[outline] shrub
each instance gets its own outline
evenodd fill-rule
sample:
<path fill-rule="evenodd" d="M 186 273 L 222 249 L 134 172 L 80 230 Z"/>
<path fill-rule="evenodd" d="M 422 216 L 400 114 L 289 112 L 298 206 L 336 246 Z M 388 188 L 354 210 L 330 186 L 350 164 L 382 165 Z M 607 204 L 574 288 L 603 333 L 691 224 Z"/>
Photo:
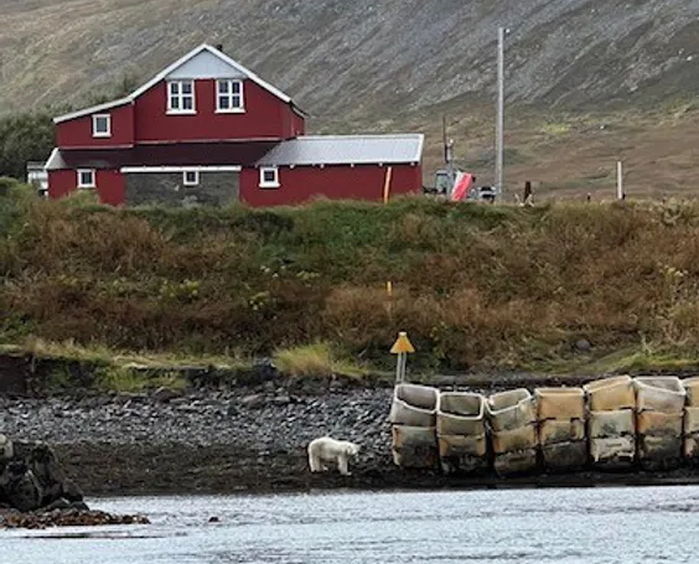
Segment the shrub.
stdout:
<path fill-rule="evenodd" d="M 570 344 L 583 337 L 591 342 L 596 355 L 649 342 L 659 354 L 669 350 L 690 351 L 699 344 L 699 205 L 688 203 L 603 205 L 559 204 L 529 209 L 471 204 L 452 204 L 414 198 L 399 199 L 387 206 L 348 202 L 318 202 L 305 207 L 259 211 L 242 208 L 174 210 L 164 208 L 118 209 L 34 200 L 17 182 L 2 180 L 0 186 L 0 338 L 9 341 L 31 335 L 51 341 L 73 340 L 79 345 L 103 344 L 111 349 L 221 355 L 234 348 L 244 356 L 269 355 L 283 346 L 311 367 L 292 367 L 297 373 L 332 370 L 339 358 L 331 351 L 347 351 L 349 357 L 389 363 L 387 352 L 398 330 L 407 330 L 426 364 L 454 369 L 526 366 L 573 356 Z M 394 286 L 392 296 L 385 289 L 388 281 Z"/>

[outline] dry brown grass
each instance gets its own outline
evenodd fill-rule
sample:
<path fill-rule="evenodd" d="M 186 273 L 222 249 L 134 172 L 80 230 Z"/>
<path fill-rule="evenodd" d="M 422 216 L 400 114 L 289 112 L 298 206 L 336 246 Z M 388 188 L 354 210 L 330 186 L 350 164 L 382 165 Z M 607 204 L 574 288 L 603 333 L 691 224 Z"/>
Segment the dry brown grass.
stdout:
<path fill-rule="evenodd" d="M 399 330 L 407 330 L 420 351 L 417 361 L 445 367 L 519 367 L 571 357 L 571 344 L 584 337 L 600 355 L 616 349 L 650 343 L 656 351 L 692 351 L 699 343 L 699 204 L 558 205 L 531 209 L 447 204 L 409 198 L 386 207 L 356 203 L 319 203 L 309 207 L 260 212 L 238 208 L 227 210 L 114 210 L 40 202 L 31 204 L 6 226 L 0 245 L 0 270 L 6 273 L 0 286 L 0 331 L 6 343 L 31 335 L 51 341 L 73 340 L 78 345 L 100 344 L 118 350 L 257 355 L 318 341 L 373 361 L 390 362 L 385 352 Z M 390 279 L 395 287 L 392 297 L 387 296 L 384 284 Z"/>

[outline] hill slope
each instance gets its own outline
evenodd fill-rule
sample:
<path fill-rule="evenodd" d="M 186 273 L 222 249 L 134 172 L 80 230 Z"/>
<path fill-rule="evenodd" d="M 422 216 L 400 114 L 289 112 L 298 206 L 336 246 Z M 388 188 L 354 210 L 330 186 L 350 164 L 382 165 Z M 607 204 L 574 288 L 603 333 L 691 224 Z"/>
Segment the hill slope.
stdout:
<path fill-rule="evenodd" d="M 65 104 L 79 105 L 114 92 L 115 84 L 144 81 L 165 65 L 201 42 L 221 43 L 229 54 L 293 96 L 313 116 L 312 129 L 346 131 L 361 129 L 428 129 L 430 134 L 428 168 L 438 165 L 438 126 L 442 110 L 464 118 L 481 117 L 454 131 L 457 140 L 468 140 L 469 160 L 490 160 L 492 99 L 497 25 L 511 27 L 507 48 L 508 100 L 539 108 L 539 123 L 553 106 L 556 112 L 604 107 L 655 107 L 658 101 L 695 96 L 699 88 L 699 0 L 519 0 L 515 2 L 484 0 L 323 0 L 203 0 L 175 3 L 168 0 L 0 0 L 4 23 L 0 35 L 0 113 Z M 510 140 L 538 163 L 538 152 L 526 149 L 537 138 L 530 132 Z M 589 188 L 583 170 L 560 171 Z M 572 137 L 554 161 L 586 138 Z M 682 138 L 696 129 L 681 125 L 671 136 Z M 510 123 L 516 130 L 521 116 L 511 110 Z M 557 155 L 558 148 L 548 148 L 545 155 Z M 617 152 L 611 151 L 603 157 L 613 161 Z M 637 155 L 640 162 L 650 160 L 645 153 Z M 538 174 L 536 166 L 521 173 Z M 670 191 L 681 188 L 671 182 Z M 478 136 L 485 142 L 473 145 Z"/>
<path fill-rule="evenodd" d="M 0 343 L 20 343 L 32 337 L 119 350 L 241 356 L 270 355 L 275 349 L 324 342 L 365 359 L 391 364 L 387 351 L 399 327 L 409 331 L 419 353 L 413 360 L 440 367 L 521 367 L 579 361 L 570 348 L 582 337 L 594 345 L 594 358 L 620 350 L 687 355 L 696 359 L 699 335 L 699 205 L 630 204 L 626 205 L 564 204 L 531 208 L 442 203 L 423 198 L 402 199 L 388 204 L 320 202 L 305 207 L 269 210 L 225 209 L 114 209 L 79 205 L 81 198 L 56 202 L 32 199 L 23 188 L 0 182 L 0 329 Z M 393 281 L 392 297 L 386 296 L 386 280 Z"/>

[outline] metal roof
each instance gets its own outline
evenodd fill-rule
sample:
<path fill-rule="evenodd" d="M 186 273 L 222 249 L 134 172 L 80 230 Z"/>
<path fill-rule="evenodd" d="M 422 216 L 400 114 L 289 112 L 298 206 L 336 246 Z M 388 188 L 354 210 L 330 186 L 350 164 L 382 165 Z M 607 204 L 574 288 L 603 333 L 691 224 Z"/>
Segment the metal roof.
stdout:
<path fill-rule="evenodd" d="M 257 166 L 320 165 L 369 164 L 388 164 L 419 163 L 422 159 L 422 153 L 424 138 L 423 134 L 402 134 L 396 135 L 332 136 L 305 136 L 282 142 L 267 153 L 257 162 Z"/>
<path fill-rule="evenodd" d="M 102 169 L 117 169 L 136 166 L 146 167 L 163 166 L 252 166 L 278 142 L 257 141 L 255 142 L 205 143 L 185 143 L 161 145 L 141 145 L 128 149 L 55 149 L 46 164 L 46 170 L 74 169 L 79 167 Z"/>

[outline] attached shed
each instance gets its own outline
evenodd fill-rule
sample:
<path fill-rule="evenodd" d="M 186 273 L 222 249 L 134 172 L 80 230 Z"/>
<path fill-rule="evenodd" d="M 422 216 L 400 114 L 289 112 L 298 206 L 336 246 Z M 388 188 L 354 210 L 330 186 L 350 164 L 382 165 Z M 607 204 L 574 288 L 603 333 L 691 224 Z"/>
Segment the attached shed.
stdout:
<path fill-rule="evenodd" d="M 305 136 L 279 143 L 259 160 L 254 169 L 248 168 L 242 170 L 240 199 L 251 206 L 265 206 L 298 204 L 320 197 L 331 199 L 357 199 L 381 202 L 385 194 L 391 196 L 421 192 L 422 186 L 421 160 L 424 137 L 419 134 L 398 135 L 328 136 Z"/>

